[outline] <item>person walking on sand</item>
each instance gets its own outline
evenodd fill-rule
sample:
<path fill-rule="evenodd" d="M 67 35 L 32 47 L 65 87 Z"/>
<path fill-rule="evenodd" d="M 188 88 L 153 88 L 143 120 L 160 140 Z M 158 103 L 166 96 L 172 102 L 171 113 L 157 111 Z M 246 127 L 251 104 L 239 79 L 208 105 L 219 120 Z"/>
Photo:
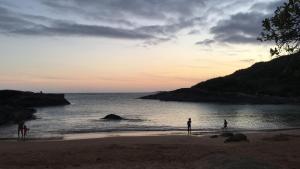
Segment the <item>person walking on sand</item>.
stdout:
<path fill-rule="evenodd" d="M 21 134 L 21 138 L 25 137 L 24 136 L 23 127 L 24 129 L 24 122 L 23 121 L 19 121 L 18 124 L 18 139 L 20 139 L 20 132 Z"/>
<path fill-rule="evenodd" d="M 226 129 L 228 124 L 228 123 L 226 119 L 224 119 L 224 127 L 222 128 Z"/>
<path fill-rule="evenodd" d="M 192 122 L 190 117 L 187 122 L 188 134 L 189 135 L 191 135 L 191 124 Z"/>

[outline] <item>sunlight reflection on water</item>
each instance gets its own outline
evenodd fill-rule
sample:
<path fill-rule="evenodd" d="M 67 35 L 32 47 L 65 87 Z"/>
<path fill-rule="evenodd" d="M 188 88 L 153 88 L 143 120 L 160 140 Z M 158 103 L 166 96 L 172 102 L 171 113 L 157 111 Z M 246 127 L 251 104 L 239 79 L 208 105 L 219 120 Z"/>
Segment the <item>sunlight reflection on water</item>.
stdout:
<path fill-rule="evenodd" d="M 204 131 L 217 130 L 222 127 L 224 118 L 228 120 L 230 129 L 244 129 L 253 130 L 274 129 L 296 127 L 300 127 L 300 106 L 292 105 L 236 105 L 203 103 L 164 102 L 154 100 L 147 100 L 135 99 L 148 94 L 139 93 L 117 94 L 109 94 L 67 94 L 66 97 L 72 104 L 67 106 L 44 108 L 39 108 L 36 114 L 38 119 L 27 122 L 27 126 L 32 129 L 30 131 L 30 136 L 35 137 L 52 137 L 61 136 L 65 134 L 78 133 L 84 133 L 107 132 L 114 131 L 118 132 L 123 131 L 176 131 L 185 130 L 187 118 L 192 118 L 192 127 L 197 130 Z M 0 126 L 0 138 L 16 137 L 16 125 Z M 128 119 L 137 119 L 115 122 L 110 122 L 98 120 L 108 114 L 116 114 Z"/>

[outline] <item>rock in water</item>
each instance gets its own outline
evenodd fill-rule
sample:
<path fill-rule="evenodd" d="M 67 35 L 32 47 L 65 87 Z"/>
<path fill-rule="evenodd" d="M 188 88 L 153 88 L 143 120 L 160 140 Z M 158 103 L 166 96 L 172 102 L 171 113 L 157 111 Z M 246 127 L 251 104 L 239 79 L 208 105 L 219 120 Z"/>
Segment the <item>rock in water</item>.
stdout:
<path fill-rule="evenodd" d="M 108 120 L 123 120 L 125 119 L 120 116 L 114 114 L 110 114 L 101 119 Z"/>
<path fill-rule="evenodd" d="M 238 133 L 240 134 L 235 134 L 232 136 L 231 136 L 224 141 L 224 143 L 231 142 L 237 142 L 244 141 L 248 141 L 247 136 L 243 134 Z"/>

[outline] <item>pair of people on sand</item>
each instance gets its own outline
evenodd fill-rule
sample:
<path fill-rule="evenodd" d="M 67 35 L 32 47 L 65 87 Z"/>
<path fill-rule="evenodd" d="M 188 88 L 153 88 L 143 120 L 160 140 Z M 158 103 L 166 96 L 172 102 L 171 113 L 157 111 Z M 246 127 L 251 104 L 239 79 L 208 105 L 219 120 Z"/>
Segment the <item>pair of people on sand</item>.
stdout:
<path fill-rule="evenodd" d="M 20 139 L 20 135 L 21 133 L 21 138 L 24 139 L 25 139 L 27 134 L 29 130 L 29 127 L 28 129 L 26 125 L 25 125 L 24 121 L 22 121 L 18 123 L 18 139 Z"/>
<path fill-rule="evenodd" d="M 191 124 L 192 122 L 190 117 L 187 122 L 188 134 L 189 135 L 191 135 Z M 224 124 L 223 129 L 226 129 L 228 125 L 228 123 L 226 119 L 224 119 Z"/>

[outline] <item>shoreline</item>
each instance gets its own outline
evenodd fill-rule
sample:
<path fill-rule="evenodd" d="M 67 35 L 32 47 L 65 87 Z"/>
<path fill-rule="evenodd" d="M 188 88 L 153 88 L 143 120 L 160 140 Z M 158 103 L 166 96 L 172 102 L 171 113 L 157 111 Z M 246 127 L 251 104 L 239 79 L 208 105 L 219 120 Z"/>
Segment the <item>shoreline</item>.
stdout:
<path fill-rule="evenodd" d="M 275 131 L 260 133 L 250 133 L 246 134 L 249 140 L 248 142 L 240 142 L 224 143 L 225 137 L 212 138 L 208 136 L 165 135 L 163 136 L 124 136 L 77 140 L 45 141 L 28 141 L 22 142 L 4 141 L 0 141 L 0 168 L 10 168 L 15 169 L 19 168 L 30 169 L 50 169 L 48 168 L 87 169 L 105 168 L 116 169 L 136 169 L 140 168 L 151 169 L 155 168 L 174 169 L 190 168 L 197 169 L 206 169 L 217 168 L 228 169 L 232 168 L 255 169 L 274 169 L 278 168 L 285 169 L 295 169 L 295 166 L 300 166 L 300 129 L 294 130 Z"/>
<path fill-rule="evenodd" d="M 136 137 L 157 136 L 186 136 L 187 132 L 184 130 L 170 130 L 168 131 L 118 131 L 106 132 L 86 133 L 78 133 L 66 134 L 64 135 L 62 140 L 75 140 L 94 139 L 98 139 L 112 137 Z M 247 134 L 260 133 L 266 133 L 279 132 L 283 131 L 284 132 L 295 131 L 300 130 L 300 126 L 295 128 L 290 128 L 272 129 L 252 130 L 235 130 L 237 129 L 229 130 L 222 130 L 210 131 L 204 132 L 200 130 L 192 130 L 192 136 L 209 136 L 224 133 L 222 132 L 243 133 Z"/>
<path fill-rule="evenodd" d="M 45 137 L 31 137 L 30 135 L 26 138 L 26 142 L 35 141 L 42 141 L 40 142 L 47 141 L 57 141 L 80 140 L 98 139 L 107 138 L 130 137 L 136 137 L 159 136 L 186 136 L 187 134 L 185 130 L 173 130 L 159 131 L 155 130 L 157 131 L 120 131 L 98 132 L 94 132 L 76 133 L 72 133 L 62 134 L 61 136 Z M 221 129 L 213 131 L 196 130 L 192 130 L 192 136 L 202 137 L 203 136 L 207 136 L 218 135 L 225 132 L 235 133 L 252 134 L 262 134 L 284 132 L 288 132 L 300 130 L 300 127 L 294 127 L 292 128 L 267 129 L 254 130 L 254 129 L 241 130 L 237 129 L 231 129 L 223 130 Z M 13 137 L 2 137 L 4 138 L 0 138 L 0 142 L 5 141 L 21 141 L 23 140 Z"/>

